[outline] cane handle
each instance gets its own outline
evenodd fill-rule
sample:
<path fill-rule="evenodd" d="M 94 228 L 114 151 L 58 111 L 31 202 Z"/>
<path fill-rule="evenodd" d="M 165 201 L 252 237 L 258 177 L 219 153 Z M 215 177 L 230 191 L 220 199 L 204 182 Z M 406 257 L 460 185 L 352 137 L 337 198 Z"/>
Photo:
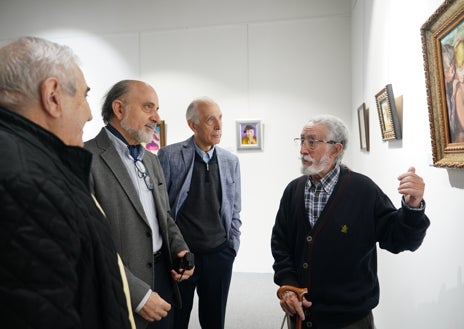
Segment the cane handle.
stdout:
<path fill-rule="evenodd" d="M 284 285 L 280 287 L 277 292 L 277 297 L 280 299 L 282 299 L 285 291 L 291 291 L 295 293 L 296 294 L 299 301 L 302 301 L 304 296 L 308 291 L 308 289 L 306 288 L 301 288 L 294 286 L 288 285 Z"/>
<path fill-rule="evenodd" d="M 295 286 L 289 285 L 283 285 L 278 289 L 277 293 L 277 297 L 281 299 L 283 298 L 283 294 L 287 291 L 291 291 L 295 293 L 299 301 L 302 302 L 304 295 L 308 292 L 308 288 L 300 288 Z M 297 316 L 296 323 L 296 329 L 301 329 L 302 327 L 302 321 L 298 315 L 295 316 Z"/>

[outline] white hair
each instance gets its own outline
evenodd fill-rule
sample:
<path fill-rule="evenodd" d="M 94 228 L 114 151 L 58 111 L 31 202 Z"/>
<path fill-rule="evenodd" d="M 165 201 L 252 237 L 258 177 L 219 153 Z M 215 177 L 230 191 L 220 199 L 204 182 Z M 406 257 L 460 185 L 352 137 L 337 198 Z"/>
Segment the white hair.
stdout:
<path fill-rule="evenodd" d="M 56 77 L 61 84 L 64 91 L 73 96 L 77 91 L 75 68 L 78 63 L 78 58 L 69 47 L 62 45 L 37 37 L 22 37 L 0 49 L 0 103 L 7 106 L 9 105 L 15 107 L 19 106 L 25 102 L 39 99 L 39 94 L 40 84 L 46 79 L 50 77 Z"/>

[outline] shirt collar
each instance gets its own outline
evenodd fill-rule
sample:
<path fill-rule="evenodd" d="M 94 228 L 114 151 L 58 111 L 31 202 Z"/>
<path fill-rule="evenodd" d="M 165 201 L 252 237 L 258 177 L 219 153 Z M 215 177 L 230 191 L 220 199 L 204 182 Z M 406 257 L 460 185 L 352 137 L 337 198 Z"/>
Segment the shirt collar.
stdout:
<path fill-rule="evenodd" d="M 319 180 L 317 185 L 319 185 L 320 184 L 323 190 L 328 193 L 331 194 L 338 180 L 338 179 L 340 172 L 340 165 L 337 164 L 334 168 L 327 173 L 323 178 Z M 308 183 L 309 187 L 315 185 L 312 181 L 309 175 L 308 178 Z"/>
<path fill-rule="evenodd" d="M 212 158 L 215 148 L 214 144 L 213 146 L 210 150 L 206 152 L 200 149 L 198 145 L 194 142 L 195 149 L 198 155 L 200 155 L 204 162 L 207 163 L 208 163 L 211 158 Z"/>
<path fill-rule="evenodd" d="M 114 127 L 109 124 L 104 128 L 106 128 L 107 134 L 112 141 L 119 153 L 121 153 L 130 158 L 133 160 L 141 160 L 142 157 L 144 153 L 144 148 L 141 144 L 134 146 L 129 145 L 126 140 Z M 138 151 L 138 154 L 136 154 L 136 158 L 132 155 L 130 151 L 130 147 L 137 147 Z"/>

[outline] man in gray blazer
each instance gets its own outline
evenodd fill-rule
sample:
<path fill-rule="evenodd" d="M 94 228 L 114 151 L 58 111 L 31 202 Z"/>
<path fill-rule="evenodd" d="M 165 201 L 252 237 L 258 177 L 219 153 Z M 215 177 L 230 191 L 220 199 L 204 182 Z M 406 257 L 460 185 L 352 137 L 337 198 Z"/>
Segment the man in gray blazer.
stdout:
<path fill-rule="evenodd" d="M 91 185 L 92 190 L 107 216 L 110 222 L 113 240 L 125 266 L 137 328 L 172 328 L 171 303 L 180 304 L 177 282 L 188 278 L 194 270 L 187 270 L 181 273 L 172 270 L 175 257 L 181 258 L 189 250 L 178 227 L 169 213 L 169 204 L 165 181 L 160 164 L 156 156 L 144 150 L 140 143 L 151 141 L 155 126 L 161 120 L 158 113 L 159 105 L 158 96 L 153 88 L 144 82 L 132 80 L 124 80 L 115 84 L 107 94 L 102 110 L 103 121 L 107 124 L 95 138 L 85 143 L 85 148 L 92 152 Z"/>
<path fill-rule="evenodd" d="M 161 148 L 157 153 L 164 172 L 173 216 L 190 248 L 195 255 L 195 274 L 179 286 L 183 302 L 183 309 L 174 311 L 174 329 L 187 329 L 193 302 L 195 289 L 198 291 L 199 319 L 202 329 L 224 329 L 225 313 L 234 260 L 239 248 L 240 229 L 241 193 L 240 167 L 238 157 L 215 145 L 220 142 L 222 131 L 222 114 L 217 104 L 208 97 L 192 101 L 186 112 L 187 123 L 195 134 L 185 141 Z"/>

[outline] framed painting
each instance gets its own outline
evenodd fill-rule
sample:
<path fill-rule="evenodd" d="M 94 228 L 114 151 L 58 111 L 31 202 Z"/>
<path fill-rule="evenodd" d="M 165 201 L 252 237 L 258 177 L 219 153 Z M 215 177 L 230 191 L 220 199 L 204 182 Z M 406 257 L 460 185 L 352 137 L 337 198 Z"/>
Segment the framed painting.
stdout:
<path fill-rule="evenodd" d="M 378 112 L 379 120 L 383 142 L 384 141 L 401 139 L 401 129 L 399 121 L 398 113 L 396 109 L 394 96 L 392 86 L 391 84 L 387 84 L 382 90 L 378 92 L 375 96 Z"/>
<path fill-rule="evenodd" d="M 143 146 L 149 151 L 155 154 L 156 154 L 158 150 L 162 147 L 166 145 L 166 127 L 165 122 L 163 119 L 161 122 L 157 124 L 154 130 L 153 136 L 152 140 L 148 143 L 147 143 Z"/>
<path fill-rule="evenodd" d="M 369 151 L 369 109 L 367 108 L 365 103 L 362 104 L 362 105 L 358 107 L 357 111 L 358 117 L 359 134 L 360 140 L 360 146 L 361 150 Z"/>
<path fill-rule="evenodd" d="M 433 165 L 437 167 L 464 167 L 464 86 L 462 82 L 464 78 L 464 0 L 446 0 L 440 6 L 424 24 L 421 28 L 422 51 L 423 55 L 431 138 L 431 142 L 433 158 Z"/>
<path fill-rule="evenodd" d="M 262 126 L 260 120 L 245 120 L 241 121 L 236 121 L 237 149 L 240 150 L 262 150 L 263 141 Z"/>

